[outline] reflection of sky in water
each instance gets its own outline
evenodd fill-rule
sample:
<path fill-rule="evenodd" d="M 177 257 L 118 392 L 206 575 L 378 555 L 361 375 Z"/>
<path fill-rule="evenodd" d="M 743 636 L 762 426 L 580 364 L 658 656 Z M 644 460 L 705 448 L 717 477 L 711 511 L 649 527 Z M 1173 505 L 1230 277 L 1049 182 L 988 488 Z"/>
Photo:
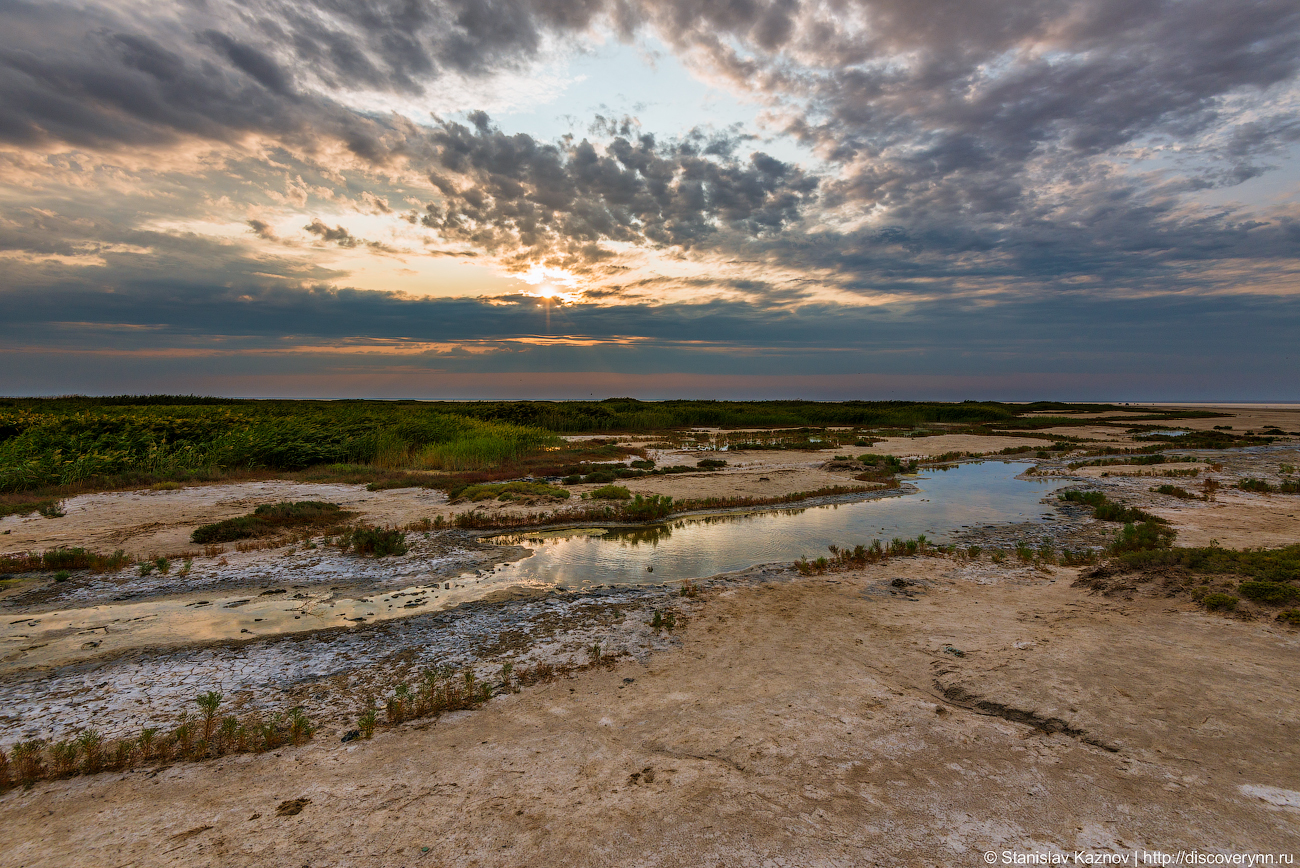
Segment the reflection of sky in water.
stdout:
<path fill-rule="evenodd" d="M 1028 463 L 993 461 L 958 465 L 946 471 L 930 470 L 912 480 L 922 491 L 906 496 L 809 508 L 684 518 L 651 528 L 612 529 L 602 535 L 561 531 L 503 537 L 531 547 L 536 555 L 499 570 L 499 578 L 551 582 L 569 586 L 654 582 L 698 578 L 769 562 L 784 562 L 827 554 L 827 545 L 853 545 L 877 539 L 908 538 L 922 534 L 939 543 L 963 526 L 1034 520 L 1053 513 L 1052 506 L 1039 502 L 1045 493 L 1066 484 L 1064 480 L 1015 479 Z"/>
<path fill-rule="evenodd" d="M 680 519 L 656 527 L 554 530 L 501 538 L 524 543 L 537 553 L 521 561 L 435 583 L 381 591 L 354 600 L 319 590 L 306 595 L 215 596 L 205 601 L 169 598 L 42 613 L 0 625 L 0 672 L 85 658 L 148 645 L 180 645 L 226 639 L 263 637 L 405 617 L 480 598 L 493 591 L 520 584 L 559 584 L 565 586 L 653 583 L 703 577 L 767 562 L 784 562 L 826 554 L 828 544 L 848 545 L 922 534 L 939 543 L 961 526 L 1027 520 L 1051 514 L 1051 506 L 1039 502 L 1045 492 L 1066 484 L 1066 480 L 1015 480 L 1027 463 L 986 462 L 933 471 L 913 480 L 920 493 L 869 501 L 747 514 L 719 514 Z"/>

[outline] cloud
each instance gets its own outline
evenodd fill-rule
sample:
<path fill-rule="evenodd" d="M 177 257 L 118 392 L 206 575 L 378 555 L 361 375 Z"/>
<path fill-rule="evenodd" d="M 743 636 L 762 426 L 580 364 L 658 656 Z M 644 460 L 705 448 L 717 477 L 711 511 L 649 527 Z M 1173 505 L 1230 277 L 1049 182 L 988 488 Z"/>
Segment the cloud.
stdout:
<path fill-rule="evenodd" d="M 642 335 L 681 364 L 716 365 L 705 345 L 670 344 L 669 335 L 776 355 L 788 337 L 811 370 L 818 355 L 916 351 L 960 368 L 962 356 L 936 349 L 938 337 L 992 359 L 991 340 L 1012 341 L 1020 359 L 1070 346 L 1080 366 L 1107 366 L 1064 328 L 1127 335 L 1185 361 L 1191 350 L 1116 318 L 1170 317 L 1192 336 L 1218 335 L 1201 317 L 1228 316 L 1251 358 L 1277 365 L 1281 349 L 1251 339 L 1250 321 L 1268 335 L 1289 319 L 1300 267 L 1300 210 L 1280 182 L 1269 203 L 1259 180 L 1293 168 L 1300 139 L 1300 8 L 1284 0 L 1237 3 L 1102 0 L 829 0 L 579 0 L 214 0 L 160 7 L 144 1 L 10 2 L 0 5 L 0 170 L 10 204 L 0 218 L 0 252 L 13 305 L 84 305 L 86 321 L 145 323 L 152 311 L 169 312 L 149 341 L 182 332 L 200 343 L 225 330 L 253 347 L 254 322 L 301 324 L 316 337 L 427 337 L 445 328 L 493 341 L 535 332 L 546 309 L 576 335 Z M 763 122 L 671 136 L 603 107 L 578 139 L 508 131 L 470 104 L 457 117 L 417 123 L 376 106 L 419 103 L 448 81 L 528 73 L 546 60 L 610 35 L 642 47 L 658 39 L 697 75 L 763 110 Z M 346 289 L 350 276 L 326 264 L 399 252 L 493 263 L 516 274 L 568 270 L 585 305 L 465 300 L 459 308 Z M 517 362 L 588 349 L 530 349 L 498 355 Z M 273 224 L 309 233 L 268 252 Z M 651 350 L 619 348 L 621 364 L 644 364 Z M 387 95 L 368 108 L 358 94 Z M 1016 329 L 1052 337 L 1037 344 Z"/>
<path fill-rule="evenodd" d="M 744 160 L 733 155 L 737 145 L 730 137 L 699 134 L 661 144 L 649 134 L 631 140 L 620 135 L 601 148 L 589 141 L 557 144 L 540 142 L 525 134 L 508 135 L 495 127 L 484 113 L 471 115 L 473 127 L 445 121 L 431 133 L 437 170 L 429 176 L 443 198 L 427 205 L 420 222 L 446 239 L 473 245 L 521 265 L 534 262 L 579 269 L 610 255 L 606 242 L 691 250 L 723 232 L 755 237 L 773 232 L 798 219 L 800 207 L 814 197 L 818 181 L 797 167 L 756 151 Z"/>
<path fill-rule="evenodd" d="M 340 248 L 351 249 L 363 246 L 379 253 L 397 253 L 396 249 L 377 241 L 370 241 L 356 237 L 350 234 L 348 230 L 341 226 L 330 228 L 317 218 L 313 218 L 311 222 L 302 228 L 306 231 L 320 238 L 321 242 L 335 244 Z"/>
<path fill-rule="evenodd" d="M 256 235 L 264 240 L 274 241 L 278 239 L 268 224 L 258 219 L 250 219 L 246 222 Z"/>

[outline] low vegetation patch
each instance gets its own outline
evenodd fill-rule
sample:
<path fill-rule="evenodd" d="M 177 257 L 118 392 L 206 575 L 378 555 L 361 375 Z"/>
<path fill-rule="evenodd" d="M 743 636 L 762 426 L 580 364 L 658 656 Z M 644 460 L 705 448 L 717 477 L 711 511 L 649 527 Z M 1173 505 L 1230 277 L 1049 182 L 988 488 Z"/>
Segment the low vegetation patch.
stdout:
<path fill-rule="evenodd" d="M 1272 485 L 1265 480 L 1253 478 L 1245 478 L 1237 483 L 1235 487 L 1244 491 L 1267 494 L 1279 493 L 1284 494 L 1300 494 L 1300 481 L 1294 480 L 1283 480 L 1279 485 Z"/>
<path fill-rule="evenodd" d="M 103 555 L 89 551 L 83 548 L 59 548 L 45 551 L 42 555 L 30 554 L 4 557 L 0 557 L 0 574 L 9 574 L 40 571 L 51 572 L 78 570 L 88 570 L 98 573 L 115 571 L 130 565 L 130 560 L 121 549 L 110 555 Z"/>
<path fill-rule="evenodd" d="M 1108 499 L 1104 493 L 1097 491 L 1068 490 L 1058 495 L 1059 499 L 1066 502 L 1078 503 L 1092 507 L 1096 518 L 1105 521 L 1128 523 L 1137 522 L 1163 524 L 1167 522 L 1142 510 L 1124 505 Z"/>
<path fill-rule="evenodd" d="M 1169 484 L 1162 484 L 1151 489 L 1152 492 L 1185 500 L 1201 500 L 1201 496 L 1195 494 L 1181 487 Z"/>
<path fill-rule="evenodd" d="M 930 555 L 935 556 L 954 553 L 956 549 L 952 547 L 932 545 L 924 535 L 911 539 L 895 538 L 886 544 L 877 538 L 868 545 L 858 545 L 851 547 L 828 546 L 831 557 L 821 557 L 811 560 L 802 558 L 794 563 L 795 570 L 806 576 L 857 569 L 892 558 L 919 555 Z"/>
<path fill-rule="evenodd" d="M 1180 567 L 1192 573 L 1204 574 L 1237 575 L 1254 581 L 1279 583 L 1300 581 L 1300 543 L 1275 549 L 1258 549 L 1234 550 L 1218 546 L 1169 548 L 1122 553 L 1115 560 L 1117 565 L 1129 571 L 1174 567 Z"/>
<path fill-rule="evenodd" d="M 487 500 L 509 501 L 540 498 L 567 499 L 572 495 L 568 490 L 543 483 L 515 481 L 513 482 L 474 484 L 454 487 L 448 491 L 449 498 L 454 502 L 459 501 L 481 502 Z"/>
<path fill-rule="evenodd" d="M 1201 601 L 1202 605 L 1209 611 L 1230 611 L 1235 610 L 1240 599 L 1232 594 L 1217 592 L 1205 595 Z"/>
<path fill-rule="evenodd" d="M 356 527 L 338 537 L 336 544 L 344 551 L 351 550 L 359 555 L 378 558 L 393 555 L 402 555 L 408 551 L 404 531 L 394 528 Z"/>
<path fill-rule="evenodd" d="M 191 541 L 200 544 L 211 544 L 271 536 L 287 531 L 307 528 L 323 530 L 336 526 L 354 513 L 342 510 L 337 504 L 315 501 L 283 502 L 258 506 L 252 514 L 201 526 L 192 532 Z"/>
<path fill-rule="evenodd" d="M 1283 605 L 1300 598 L 1300 588 L 1293 585 L 1277 582 L 1259 581 L 1247 581 L 1241 583 L 1238 590 L 1242 596 L 1260 603 L 1272 605 Z"/>
<path fill-rule="evenodd" d="M 173 730 L 164 731 L 157 727 L 144 727 L 137 737 L 109 740 L 92 727 L 74 738 L 51 743 L 38 739 L 21 742 L 6 752 L 0 749 L 0 791 L 16 784 L 29 787 L 39 781 L 107 771 L 120 772 L 142 766 L 162 766 L 179 761 L 197 761 L 238 753 L 259 753 L 289 745 L 301 745 L 312 738 L 316 728 L 300 706 L 267 717 L 256 713 L 242 717 L 220 714 L 222 694 L 210 691 L 197 696 L 198 714 L 192 715 L 186 710 Z"/>
<path fill-rule="evenodd" d="M 1115 554 L 1152 551 L 1171 548 L 1177 532 L 1161 523 L 1148 520 L 1137 524 L 1132 523 L 1126 524 L 1117 538 L 1108 548 L 1108 553 Z"/>
<path fill-rule="evenodd" d="M 589 496 L 594 499 L 605 500 L 628 500 L 633 497 L 628 488 L 612 484 L 603 486 L 591 492 Z"/>

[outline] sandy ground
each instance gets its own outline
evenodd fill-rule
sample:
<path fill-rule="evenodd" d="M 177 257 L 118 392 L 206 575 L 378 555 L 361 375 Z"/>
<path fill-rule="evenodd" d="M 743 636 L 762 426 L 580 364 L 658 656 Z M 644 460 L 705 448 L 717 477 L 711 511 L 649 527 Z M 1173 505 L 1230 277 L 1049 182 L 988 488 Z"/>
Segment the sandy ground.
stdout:
<path fill-rule="evenodd" d="M 173 660 L 148 650 L 58 681 L 67 696 L 46 692 L 36 669 L 4 685 L 7 709 L 66 705 L 94 721 L 104 678 L 120 679 L 122 702 L 158 702 L 165 669 L 183 664 L 196 690 L 221 671 L 247 672 L 232 692 L 274 694 L 279 672 L 304 672 L 292 695 L 325 724 L 313 744 L 270 754 L 44 783 L 0 795 L 0 866 L 75 865 L 482 865 L 795 866 L 984 864 L 984 851 L 1124 853 L 1145 849 L 1300 853 L 1300 768 L 1295 759 L 1300 687 L 1293 677 L 1300 632 L 1274 622 L 1209 615 L 1156 582 L 1107 597 L 1073 585 L 1076 570 L 994 565 L 987 559 L 905 558 L 857 572 L 803 578 L 786 569 L 758 569 L 712 582 L 698 601 L 670 596 L 524 600 L 311 635 L 300 640 L 181 649 Z M 75 497 L 63 519 L 6 518 L 0 552 L 68 545 L 146 552 L 186 549 L 191 528 L 281 499 L 332 499 L 377 524 L 400 524 L 467 508 L 425 488 L 384 491 L 272 481 Z M 1081 468 L 1078 483 L 1170 519 L 1182 545 L 1273 546 L 1300 541 L 1300 497 L 1239 492 L 1230 486 L 1248 476 L 1278 482 L 1283 464 L 1300 465 L 1300 449 L 1273 447 L 1213 454 L 1220 471 L 1201 463 Z M 324 686 L 337 680 L 339 695 L 370 693 L 427 665 L 421 656 L 497 668 L 501 658 L 580 654 L 596 639 L 625 656 L 614 671 L 595 670 L 495 699 L 483 709 L 382 731 L 372 742 L 339 743 L 355 709 L 331 718 Z M 629 489 L 681 497 L 765 496 L 853 483 L 850 474 L 819 469 L 837 451 L 919 456 L 1049 442 L 949 435 L 889 440 L 864 450 L 726 453 L 727 471 L 626 480 Z M 1300 430 L 1300 414 L 1282 407 L 1204 423 Z M 230 566 L 253 572 L 274 562 L 311 564 L 317 553 L 232 552 Z M 1207 476 L 1223 485 L 1213 500 L 1180 500 L 1151 491 L 1164 481 L 1198 491 Z M 676 605 L 686 626 L 669 638 L 648 631 L 650 609 Z M 1199 475 L 1166 479 L 1143 475 L 1194 467 Z M 279 817 L 277 805 L 308 798 L 300 813 Z M 695 462 L 701 454 L 682 452 L 660 462 Z"/>
<path fill-rule="evenodd" d="M 1228 418 L 1211 418 L 1178 420 L 1173 427 L 1202 430 L 1220 426 L 1231 426 L 1234 432 L 1261 431 L 1268 426 L 1275 426 L 1291 434 L 1300 433 L 1300 406 L 1292 405 L 1207 406 L 1200 405 L 1159 405 L 1161 409 L 1205 409 L 1228 414 Z"/>
<path fill-rule="evenodd" d="M 1069 570 L 1001 572 L 913 558 L 852 573 L 708 592 L 695 604 L 682 646 L 608 672 L 598 670 L 494 700 L 488 707 L 345 745 L 329 732 L 307 747 L 213 763 L 49 783 L 0 797 L 6 841 L 0 865 L 653 866 L 979 865 L 985 851 L 1118 853 L 1135 849 L 1294 853 L 1300 849 L 1300 779 L 1295 760 L 1300 690 L 1292 676 L 1300 635 L 1267 622 L 1241 622 L 1205 614 L 1155 592 L 1126 598 L 1086 595 Z M 277 816 L 277 805 L 308 799 L 297 815 Z M 888 583 L 896 577 L 918 583 L 899 593 Z"/>

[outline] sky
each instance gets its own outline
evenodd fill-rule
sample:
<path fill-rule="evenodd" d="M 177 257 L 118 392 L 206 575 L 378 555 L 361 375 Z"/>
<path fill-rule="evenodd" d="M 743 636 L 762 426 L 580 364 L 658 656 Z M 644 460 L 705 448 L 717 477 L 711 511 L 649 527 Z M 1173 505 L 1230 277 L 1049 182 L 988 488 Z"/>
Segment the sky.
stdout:
<path fill-rule="evenodd" d="M 260 397 L 489 398 L 712 398 L 1300 401 L 1300 6 L 1293 1 L 1141 0 L 213 0 L 0 1 L 0 395 L 183 393 Z"/>

